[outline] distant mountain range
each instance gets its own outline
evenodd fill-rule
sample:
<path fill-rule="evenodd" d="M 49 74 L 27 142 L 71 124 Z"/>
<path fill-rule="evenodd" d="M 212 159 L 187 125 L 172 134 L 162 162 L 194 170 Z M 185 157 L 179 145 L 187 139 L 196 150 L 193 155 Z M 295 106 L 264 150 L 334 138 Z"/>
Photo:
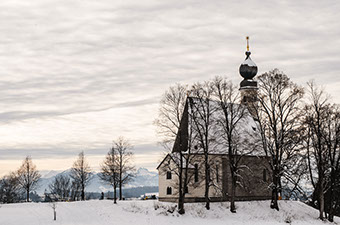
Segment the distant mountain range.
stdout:
<path fill-rule="evenodd" d="M 158 186 L 158 172 L 152 172 L 145 168 L 139 168 L 136 172 L 136 177 L 127 185 L 123 188 L 130 188 L 143 187 Z M 57 175 L 61 174 L 70 175 L 70 169 L 61 172 L 59 171 L 45 171 L 42 173 L 42 177 L 39 181 L 38 187 L 36 191 L 39 195 L 43 195 L 45 191 L 49 192 L 49 185 L 54 179 Z M 86 192 L 102 192 L 113 191 L 112 186 L 106 184 L 101 181 L 98 175 L 98 173 L 94 173 L 93 177 L 90 183 L 86 188 Z"/>

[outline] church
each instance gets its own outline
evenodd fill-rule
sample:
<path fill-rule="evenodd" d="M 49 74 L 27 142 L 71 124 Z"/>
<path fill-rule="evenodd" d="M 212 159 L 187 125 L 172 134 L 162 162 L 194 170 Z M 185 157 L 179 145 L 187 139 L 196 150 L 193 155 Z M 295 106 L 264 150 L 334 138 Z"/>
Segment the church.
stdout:
<path fill-rule="evenodd" d="M 262 145 L 258 145 L 260 138 L 261 138 L 257 128 L 257 123 L 253 116 L 258 87 L 256 80 L 252 79 L 256 76 L 258 70 L 256 64 L 251 60 L 247 36 L 247 44 L 246 59 L 241 65 L 239 69 L 240 74 L 243 78 L 240 84 L 240 90 L 241 99 L 240 106 L 245 108 L 248 112 L 236 128 L 245 138 L 240 140 L 240 148 L 243 148 L 245 152 L 249 149 L 248 153 L 239 157 L 239 163 L 242 168 L 238 171 L 238 176 L 235 195 L 235 199 L 239 201 L 248 200 L 262 200 L 271 199 L 271 192 L 270 187 L 271 181 L 270 159 L 264 155 Z M 180 159 L 179 151 L 185 152 L 188 147 L 189 138 L 188 131 L 190 127 L 191 112 L 198 109 L 191 107 L 195 103 L 196 99 L 188 96 L 186 101 L 193 103 L 185 106 L 182 116 L 179 131 L 173 146 L 172 152 L 166 155 L 157 168 L 159 175 L 159 201 L 174 202 L 178 202 L 179 190 L 179 169 L 182 164 L 182 171 L 188 175 L 185 190 L 185 202 L 201 202 L 205 200 L 205 176 L 204 156 L 198 144 L 194 144 L 195 153 L 188 152 L 181 155 L 186 159 Z M 210 201 L 226 201 L 230 200 L 231 186 L 231 175 L 227 147 L 216 144 L 208 154 L 209 168 L 209 195 Z M 213 115 L 216 119 L 222 113 L 216 110 Z M 217 101 L 209 100 L 210 104 L 217 104 Z M 255 145 L 257 145 L 256 151 L 250 151 Z M 218 137 L 213 137 L 218 144 Z M 218 129 L 217 126 L 212 129 Z M 186 150 L 178 150 L 184 148 Z M 185 162 L 184 164 L 179 161 Z"/>

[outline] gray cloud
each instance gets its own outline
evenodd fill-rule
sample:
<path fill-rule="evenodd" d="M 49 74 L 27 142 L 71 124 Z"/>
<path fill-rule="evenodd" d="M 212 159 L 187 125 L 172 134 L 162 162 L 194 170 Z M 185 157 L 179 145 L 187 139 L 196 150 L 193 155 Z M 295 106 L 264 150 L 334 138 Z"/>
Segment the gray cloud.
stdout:
<path fill-rule="evenodd" d="M 240 2 L 235 0 L 225 1 L 178 1 L 104 1 L 76 0 L 20 1 L 2 0 L 0 5 L 0 146 L 2 158 L 33 154 L 37 157 L 63 156 L 67 157 L 79 151 L 84 145 L 91 149 L 120 135 L 127 136 L 139 145 L 147 145 L 150 151 L 160 151 L 156 145 L 157 139 L 152 122 L 157 115 L 157 103 L 165 89 L 176 82 L 189 83 L 219 75 L 226 75 L 235 82 L 240 82 L 238 68 L 244 57 L 246 35 L 250 35 L 250 45 L 253 59 L 257 64 L 261 73 L 277 67 L 289 75 L 292 80 L 303 86 L 309 79 L 315 79 L 317 83 L 324 85 L 327 91 L 334 96 L 333 101 L 340 103 L 339 93 L 340 89 L 339 65 L 340 29 L 340 2 L 335 0 L 315 1 L 278 1 L 260 0 Z"/>
<path fill-rule="evenodd" d="M 104 157 L 110 149 L 110 145 L 106 143 L 104 144 L 93 146 L 84 146 L 81 148 L 67 148 L 52 146 L 49 148 L 29 148 L 31 149 L 26 148 L 6 149 L 0 149 L 0 160 L 9 160 L 18 159 L 22 160 L 28 155 L 35 159 L 56 158 L 62 158 L 75 157 L 82 151 L 84 151 L 85 155 L 90 157 L 91 156 L 100 156 Z M 161 147 L 154 143 L 150 144 L 138 145 L 133 146 L 132 150 L 135 155 L 146 155 L 151 154 L 156 152 L 154 151 L 160 151 Z"/>
<path fill-rule="evenodd" d="M 117 103 L 106 108 L 96 108 L 88 109 L 90 108 L 81 107 L 73 108 L 66 110 L 65 109 L 60 111 L 56 110 L 42 111 L 44 110 L 38 111 L 12 111 L 1 113 L 0 114 L 0 121 L 3 121 L 4 123 L 8 123 L 12 121 L 31 119 L 50 117 L 70 115 L 75 114 L 92 112 L 92 113 L 109 110 L 112 108 L 124 108 L 135 107 L 147 104 L 152 104 L 156 103 L 155 99 L 154 98 L 150 98 L 148 99 L 144 99 L 140 100 L 132 101 Z"/>

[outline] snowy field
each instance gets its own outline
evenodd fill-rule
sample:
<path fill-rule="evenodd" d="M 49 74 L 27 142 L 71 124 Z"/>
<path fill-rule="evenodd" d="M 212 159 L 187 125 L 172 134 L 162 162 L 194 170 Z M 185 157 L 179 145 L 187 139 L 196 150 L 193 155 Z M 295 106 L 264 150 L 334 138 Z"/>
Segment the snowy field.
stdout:
<path fill-rule="evenodd" d="M 96 200 L 83 202 L 57 203 L 57 221 L 53 221 L 53 211 L 51 207 L 48 203 L 29 203 L 1 205 L 0 212 L 0 225 L 91 225 L 142 225 L 146 224 L 155 225 L 183 224 L 184 225 L 201 224 L 208 225 L 231 224 L 235 225 L 242 224 L 288 224 L 286 223 L 307 225 L 314 224 L 332 224 L 327 222 L 318 221 L 318 211 L 311 208 L 300 202 L 284 201 L 279 202 L 281 210 L 279 212 L 269 209 L 269 201 L 237 202 L 237 214 L 231 214 L 228 208 L 228 203 L 212 203 L 211 211 L 205 211 L 204 204 L 198 203 L 186 204 L 186 213 L 183 217 L 175 213 L 167 212 L 173 210 L 174 204 L 160 203 L 157 201 L 129 201 L 119 202 L 115 206 L 112 201 L 105 200 L 103 201 Z M 336 223 L 340 225 L 340 219 L 336 217 Z"/>

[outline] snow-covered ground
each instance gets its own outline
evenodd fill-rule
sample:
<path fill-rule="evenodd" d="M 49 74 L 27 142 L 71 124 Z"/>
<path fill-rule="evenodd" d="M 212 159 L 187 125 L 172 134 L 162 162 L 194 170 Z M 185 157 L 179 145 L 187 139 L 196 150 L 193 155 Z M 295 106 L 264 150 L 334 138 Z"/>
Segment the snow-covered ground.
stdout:
<path fill-rule="evenodd" d="M 269 201 L 237 202 L 237 214 L 231 214 L 228 208 L 228 203 L 213 203 L 210 211 L 205 210 L 204 204 L 198 203 L 186 204 L 186 214 L 182 216 L 178 215 L 176 211 L 174 213 L 168 212 L 173 210 L 174 204 L 166 203 L 161 203 L 157 201 L 124 201 L 114 205 L 112 201 L 106 200 L 101 201 L 97 200 L 93 201 L 60 203 L 57 204 L 57 221 L 53 221 L 53 213 L 52 209 L 48 203 L 29 203 L 1 205 L 0 212 L 0 225 L 48 225 L 52 224 L 57 225 L 109 225 L 113 224 L 118 225 L 161 225 L 180 224 L 184 225 L 201 224 L 208 225 L 231 224 L 235 225 L 242 224 L 288 224 L 286 223 L 307 225 L 316 224 L 324 225 L 331 223 L 319 221 L 317 211 L 300 202 L 286 201 L 280 201 L 279 205 L 281 209 L 279 212 L 269 209 Z M 336 217 L 336 223 L 340 225 L 340 219 Z"/>

